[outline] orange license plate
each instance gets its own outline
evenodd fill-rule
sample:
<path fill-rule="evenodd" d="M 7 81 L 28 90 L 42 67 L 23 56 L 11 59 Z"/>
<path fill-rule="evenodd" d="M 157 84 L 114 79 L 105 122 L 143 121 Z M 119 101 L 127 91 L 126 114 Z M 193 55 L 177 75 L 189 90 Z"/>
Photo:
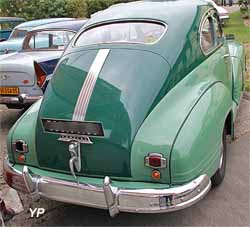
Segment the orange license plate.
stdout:
<path fill-rule="evenodd" d="M 19 88 L 17 87 L 0 87 L 0 95 L 18 95 L 19 93 Z"/>

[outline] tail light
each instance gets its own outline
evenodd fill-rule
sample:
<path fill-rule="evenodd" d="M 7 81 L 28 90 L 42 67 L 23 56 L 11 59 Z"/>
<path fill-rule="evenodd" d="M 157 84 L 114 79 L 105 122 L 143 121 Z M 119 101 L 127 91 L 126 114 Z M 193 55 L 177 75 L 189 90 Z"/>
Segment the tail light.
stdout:
<path fill-rule="evenodd" d="M 46 79 L 46 75 L 47 76 L 45 72 L 42 68 L 38 63 L 34 61 L 34 65 L 35 71 L 37 78 L 37 84 L 41 89 Z"/>
<path fill-rule="evenodd" d="M 166 168 L 167 164 L 167 160 L 164 158 L 162 154 L 158 153 L 149 153 L 151 154 L 147 154 L 149 155 L 145 157 L 145 166 L 147 166 L 153 168 Z"/>

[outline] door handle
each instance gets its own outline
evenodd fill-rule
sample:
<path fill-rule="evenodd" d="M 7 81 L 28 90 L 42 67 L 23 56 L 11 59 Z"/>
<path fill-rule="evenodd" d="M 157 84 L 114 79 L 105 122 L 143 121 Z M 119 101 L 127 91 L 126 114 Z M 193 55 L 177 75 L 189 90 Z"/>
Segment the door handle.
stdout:
<path fill-rule="evenodd" d="M 228 54 L 226 54 L 222 57 L 227 58 L 231 56 Z"/>

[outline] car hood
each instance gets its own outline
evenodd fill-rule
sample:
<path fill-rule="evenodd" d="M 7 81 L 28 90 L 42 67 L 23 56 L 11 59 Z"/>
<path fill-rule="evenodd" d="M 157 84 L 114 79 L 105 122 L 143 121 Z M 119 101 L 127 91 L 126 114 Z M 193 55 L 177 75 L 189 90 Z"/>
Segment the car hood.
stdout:
<path fill-rule="evenodd" d="M 90 85 L 86 86 L 87 76 L 92 65 L 96 62 L 95 71 L 100 63 L 96 60 L 99 50 L 88 50 L 69 54 L 63 57 L 46 90 L 40 110 L 37 125 L 37 153 L 40 167 L 55 169 L 58 171 L 69 171 L 69 161 L 68 144 L 57 140 L 60 134 L 45 132 L 41 119 L 57 119 L 69 121 L 77 121 L 100 122 L 104 130 L 104 137 L 98 138 L 94 137 L 90 139 L 94 142 L 91 146 L 83 144 L 81 148 L 84 151 L 82 155 L 83 168 L 81 173 L 87 175 L 116 176 L 131 177 L 130 162 L 130 153 L 133 140 L 138 130 L 145 119 L 151 111 L 154 104 L 159 99 L 159 95 L 163 87 L 167 80 L 170 69 L 169 64 L 160 56 L 151 52 L 139 50 L 121 49 L 111 49 L 102 66 L 99 74 L 97 78 L 92 93 L 89 89 Z M 84 88 L 89 97 L 89 103 L 87 106 L 85 117 L 75 118 L 77 108 L 83 114 L 84 105 L 79 104 L 79 99 Z M 80 103 L 85 103 L 85 97 Z"/>

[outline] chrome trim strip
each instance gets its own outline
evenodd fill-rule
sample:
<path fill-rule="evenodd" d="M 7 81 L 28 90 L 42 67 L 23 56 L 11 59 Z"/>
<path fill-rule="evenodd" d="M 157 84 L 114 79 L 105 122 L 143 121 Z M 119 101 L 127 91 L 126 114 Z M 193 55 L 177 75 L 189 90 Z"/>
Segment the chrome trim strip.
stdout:
<path fill-rule="evenodd" d="M 110 51 L 109 49 L 101 49 L 97 54 L 90 68 L 87 76 L 84 82 L 76 103 L 72 119 L 74 121 L 84 121 L 88 105 L 96 83 L 96 81 L 102 68 L 107 57 Z"/>
<path fill-rule="evenodd" d="M 26 187 L 25 191 L 38 198 L 41 196 L 54 200 L 80 205 L 104 209 L 108 209 L 111 217 L 117 215 L 120 211 L 138 213 L 159 213 L 175 211 L 186 208 L 196 203 L 204 197 L 209 191 L 211 187 L 211 179 L 206 175 L 202 175 L 198 177 L 190 182 L 180 186 L 174 186 L 170 188 L 162 189 L 154 189 L 150 188 L 146 189 L 136 189 L 120 188 L 113 186 L 109 176 L 105 177 L 103 184 L 97 185 L 79 182 L 79 183 L 38 175 L 31 172 L 27 166 L 24 167 L 22 172 L 16 170 L 6 158 L 4 161 L 4 176 L 13 177 L 19 181 L 7 181 L 7 183 L 15 189 L 15 183 L 24 180 Z M 21 187 L 16 187 L 17 189 Z"/>

